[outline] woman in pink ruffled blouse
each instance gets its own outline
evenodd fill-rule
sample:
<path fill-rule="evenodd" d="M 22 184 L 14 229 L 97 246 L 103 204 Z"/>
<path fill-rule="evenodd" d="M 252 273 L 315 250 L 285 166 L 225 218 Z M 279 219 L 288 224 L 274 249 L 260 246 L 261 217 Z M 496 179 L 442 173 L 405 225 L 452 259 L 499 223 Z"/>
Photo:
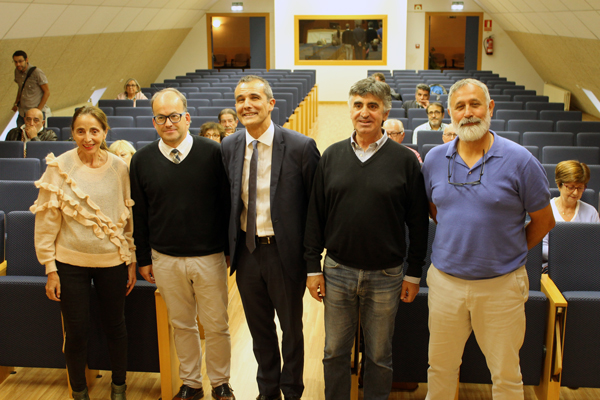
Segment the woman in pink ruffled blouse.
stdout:
<path fill-rule="evenodd" d="M 124 316 L 125 298 L 133 288 L 136 281 L 135 247 L 132 235 L 133 229 L 129 178 L 127 165 L 118 157 L 107 151 L 105 139 L 109 128 L 105 114 L 97 107 L 86 106 L 76 110 L 71 125 L 72 135 L 78 147 L 55 158 L 51 153 L 47 158 L 47 170 L 36 184 L 39 189 L 39 197 L 30 210 L 36 214 L 35 231 L 35 248 L 40 263 L 45 265 L 47 277 L 46 294 L 52 300 L 60 302 L 66 336 L 64 349 L 70 381 L 75 399 L 88 399 L 85 372 L 90 315 L 89 304 L 93 281 L 100 303 L 101 316 L 108 340 L 111 365 L 113 370 L 111 400 L 125 400 L 127 355 L 127 335 Z"/>

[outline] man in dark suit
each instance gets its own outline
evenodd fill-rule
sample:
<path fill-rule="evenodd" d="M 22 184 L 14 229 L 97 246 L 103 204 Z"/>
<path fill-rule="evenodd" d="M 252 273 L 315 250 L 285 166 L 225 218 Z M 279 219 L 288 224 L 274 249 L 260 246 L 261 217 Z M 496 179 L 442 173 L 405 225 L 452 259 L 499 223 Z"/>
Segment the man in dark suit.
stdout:
<path fill-rule="evenodd" d="M 261 77 L 249 75 L 242 78 L 235 91 L 237 116 L 245 128 L 225 138 L 222 144 L 222 156 L 231 187 L 231 210 L 229 228 L 229 238 L 231 261 L 231 273 L 237 271 L 236 279 L 253 342 L 253 347 L 258 366 L 257 379 L 259 390 L 258 400 L 279 400 L 283 391 L 286 400 L 299 399 L 304 391 L 303 378 L 304 348 L 302 328 L 303 298 L 306 281 L 306 263 L 303 258 L 303 240 L 307 210 L 314 175 L 320 156 L 313 139 L 276 125 L 270 120 L 275 101 L 269 83 Z M 282 367 L 278 340 L 274 318 L 276 310 L 283 333 L 282 349 L 283 363 Z"/>

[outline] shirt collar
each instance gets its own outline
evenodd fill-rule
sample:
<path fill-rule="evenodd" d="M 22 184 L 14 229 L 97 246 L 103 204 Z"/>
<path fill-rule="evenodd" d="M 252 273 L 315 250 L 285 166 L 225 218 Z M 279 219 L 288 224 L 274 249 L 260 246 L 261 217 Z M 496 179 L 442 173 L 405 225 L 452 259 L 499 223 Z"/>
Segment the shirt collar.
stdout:
<path fill-rule="evenodd" d="M 193 142 L 191 135 L 188 130 L 184 139 L 176 148 L 182 155 L 187 155 L 191 149 Z M 168 158 L 173 148 L 165 143 L 161 137 L 159 144 L 159 148 L 163 154 L 166 154 Z"/>
<path fill-rule="evenodd" d="M 256 139 L 249 134 L 247 130 L 246 130 L 245 134 L 246 140 L 246 146 L 247 146 L 255 140 L 256 140 L 261 143 L 270 147 L 272 146 L 274 138 L 274 125 L 272 121 L 271 121 L 269 126 L 265 132 L 257 139 Z"/>
<path fill-rule="evenodd" d="M 388 137 L 387 133 L 383 128 L 382 130 L 382 134 L 383 134 L 381 138 L 375 142 L 370 144 L 368 148 L 374 148 L 376 149 L 380 147 L 387 141 Z M 356 138 L 356 131 L 353 131 L 353 132 L 350 139 L 351 140 L 351 144 L 354 149 L 361 148 L 361 146 L 357 143 Z"/>

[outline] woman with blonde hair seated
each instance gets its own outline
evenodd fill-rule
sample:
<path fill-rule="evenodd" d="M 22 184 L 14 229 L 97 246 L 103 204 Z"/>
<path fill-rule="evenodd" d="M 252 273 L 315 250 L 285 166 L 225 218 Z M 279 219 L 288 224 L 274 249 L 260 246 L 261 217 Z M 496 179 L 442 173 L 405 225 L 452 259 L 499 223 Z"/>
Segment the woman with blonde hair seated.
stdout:
<path fill-rule="evenodd" d="M 119 157 L 124 161 L 125 161 L 128 166 L 130 166 L 131 159 L 133 155 L 136 151 L 132 144 L 125 140 L 118 140 L 111 144 L 108 150 Z"/>
<path fill-rule="evenodd" d="M 136 107 L 136 100 L 147 100 L 147 98 L 141 91 L 141 87 L 136 79 L 131 78 L 126 81 L 124 88 L 124 92 L 118 93 L 116 100 L 133 100 L 133 106 Z"/>
<path fill-rule="evenodd" d="M 557 222 L 579 222 L 600 223 L 598 211 L 592 206 L 580 200 L 585 190 L 590 179 L 590 168 L 585 164 L 575 160 L 569 160 L 558 163 L 555 170 L 555 180 L 560 193 L 559 197 L 554 198 L 550 201 L 555 220 Z M 548 248 L 549 233 L 543 240 L 543 258 L 545 262 L 543 266 L 543 272 L 547 272 Z"/>

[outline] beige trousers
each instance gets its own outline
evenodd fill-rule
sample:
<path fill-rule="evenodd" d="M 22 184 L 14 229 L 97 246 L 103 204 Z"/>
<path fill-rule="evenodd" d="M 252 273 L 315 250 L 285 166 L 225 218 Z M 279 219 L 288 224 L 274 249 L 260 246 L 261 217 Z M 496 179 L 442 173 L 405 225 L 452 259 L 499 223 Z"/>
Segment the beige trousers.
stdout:
<path fill-rule="evenodd" d="M 480 280 L 466 280 L 457 278 L 440 271 L 431 264 L 428 272 L 427 281 L 429 288 L 428 298 L 430 339 L 429 348 L 428 390 L 426 400 L 453 400 L 456 392 L 456 387 L 465 344 L 472 330 L 485 357 L 493 382 L 492 392 L 494 400 L 518 400 L 524 398 L 522 378 L 519 361 L 519 351 L 523 343 L 525 331 L 525 316 L 524 307 L 529 291 L 529 283 L 525 265 L 510 273 L 496 278 Z"/>
<path fill-rule="evenodd" d="M 174 329 L 174 338 L 176 350 L 180 364 L 180 377 L 185 385 L 199 389 L 202 385 L 201 367 L 202 363 L 202 348 L 196 319 L 196 315 L 204 328 L 206 341 L 206 360 L 207 374 L 213 387 L 229 382 L 230 374 L 231 344 L 228 323 L 227 305 L 228 301 L 227 284 L 227 267 L 223 252 L 201 257 L 174 257 L 152 250 L 153 270 L 157 286 L 166 304 L 170 322 Z"/>

